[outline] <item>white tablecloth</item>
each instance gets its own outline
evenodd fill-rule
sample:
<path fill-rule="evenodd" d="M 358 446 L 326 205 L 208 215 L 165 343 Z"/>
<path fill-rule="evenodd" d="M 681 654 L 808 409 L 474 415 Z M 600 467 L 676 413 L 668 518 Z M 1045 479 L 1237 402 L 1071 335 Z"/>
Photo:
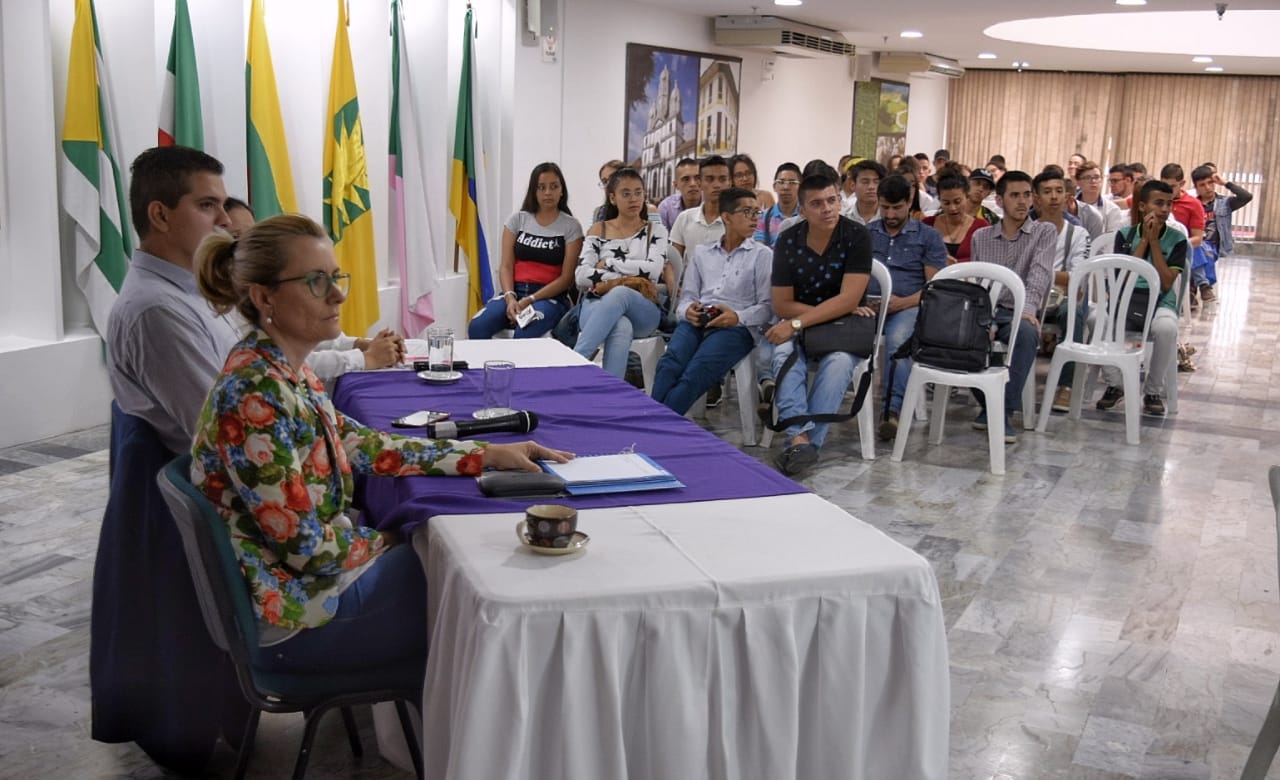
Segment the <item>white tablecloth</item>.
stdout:
<path fill-rule="evenodd" d="M 949 705 L 948 661 L 941 605 L 932 571 L 922 558 L 817 496 L 806 495 L 582 511 L 579 528 L 592 536 L 586 553 L 562 557 L 541 556 L 524 549 L 514 536 L 518 515 L 440 516 L 414 542 L 428 570 L 431 646 L 424 700 L 422 735 L 426 774 L 431 780 L 698 778 L 782 780 L 788 778 L 941 778 L 946 775 Z"/>

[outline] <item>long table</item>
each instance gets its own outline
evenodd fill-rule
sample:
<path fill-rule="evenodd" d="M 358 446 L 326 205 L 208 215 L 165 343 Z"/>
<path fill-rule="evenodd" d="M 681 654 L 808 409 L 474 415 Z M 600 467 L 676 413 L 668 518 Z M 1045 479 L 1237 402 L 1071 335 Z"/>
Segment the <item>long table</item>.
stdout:
<path fill-rule="evenodd" d="M 629 494 L 621 505 L 580 507 L 580 528 L 592 537 L 586 552 L 564 557 L 545 557 L 526 550 L 514 535 L 524 507 L 455 513 L 431 511 L 424 489 L 468 480 L 408 479 L 378 482 L 411 483 L 422 497 L 367 490 L 368 511 L 381 518 L 396 517 L 399 499 L 418 503 L 411 513 L 433 515 L 412 537 L 427 570 L 430 642 L 422 722 L 423 755 L 428 778 L 769 778 L 943 778 L 946 774 L 950 681 L 942 609 L 932 570 L 922 558 L 832 504 L 792 486 L 780 494 L 746 493 L 754 498 L 675 499 L 671 493 Z M 649 430 L 686 424 L 629 386 L 616 386 L 598 369 L 567 364 L 560 392 L 585 409 L 637 404 Z M 740 465 L 743 471 L 719 470 L 716 478 L 746 489 L 782 478 L 714 437 L 699 441 L 698 460 Z M 347 413 L 372 412 L 369 397 L 421 389 L 387 372 L 346 377 L 334 399 Z M 549 423 L 534 435 L 556 447 L 561 431 Z M 388 753 L 396 730 L 379 728 L 379 742 Z M 654 456 L 678 474 L 685 464 Z M 619 442 L 646 432 L 626 427 Z M 519 361 L 519 343 L 505 347 Z"/>

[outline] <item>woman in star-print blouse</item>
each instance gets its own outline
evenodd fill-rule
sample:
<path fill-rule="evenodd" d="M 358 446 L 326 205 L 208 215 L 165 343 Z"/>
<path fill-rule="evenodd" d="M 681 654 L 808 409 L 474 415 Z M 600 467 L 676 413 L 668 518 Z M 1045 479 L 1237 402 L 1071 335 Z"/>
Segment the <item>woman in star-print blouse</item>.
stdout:
<path fill-rule="evenodd" d="M 631 340 L 651 335 L 660 324 L 661 312 L 657 302 L 635 287 L 608 284 L 613 280 L 625 277 L 647 278 L 649 288 L 656 292 L 656 283 L 662 272 L 669 243 L 665 226 L 647 219 L 644 183 L 636 169 L 622 168 L 610 177 L 606 186 L 605 219 L 592 225 L 585 239 L 576 274 L 577 286 L 586 292 L 580 315 L 580 334 L 573 349 L 589 359 L 604 344 L 603 368 L 616 376 L 624 376 Z"/>

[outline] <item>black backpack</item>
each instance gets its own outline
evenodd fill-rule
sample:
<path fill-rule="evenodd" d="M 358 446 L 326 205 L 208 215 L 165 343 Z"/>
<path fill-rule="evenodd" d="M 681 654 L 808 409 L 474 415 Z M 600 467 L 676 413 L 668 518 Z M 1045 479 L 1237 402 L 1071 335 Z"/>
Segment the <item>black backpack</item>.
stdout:
<path fill-rule="evenodd" d="M 987 369 L 992 343 L 993 315 L 989 291 L 979 284 L 955 279 L 943 279 L 930 282 L 923 288 L 913 336 L 893 355 L 894 359 L 909 357 L 915 361 L 948 370 L 971 372 Z"/>

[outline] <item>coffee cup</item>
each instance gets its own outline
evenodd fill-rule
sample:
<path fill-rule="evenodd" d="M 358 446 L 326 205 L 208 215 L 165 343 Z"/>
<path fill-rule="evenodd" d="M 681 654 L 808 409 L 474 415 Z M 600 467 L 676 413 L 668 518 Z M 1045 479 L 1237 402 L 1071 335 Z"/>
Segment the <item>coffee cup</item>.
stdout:
<path fill-rule="evenodd" d="M 541 504 L 528 507 L 525 514 L 525 532 L 530 544 L 541 547 L 559 548 L 568 547 L 576 530 L 578 514 L 576 510 L 571 506 L 552 504 Z"/>

